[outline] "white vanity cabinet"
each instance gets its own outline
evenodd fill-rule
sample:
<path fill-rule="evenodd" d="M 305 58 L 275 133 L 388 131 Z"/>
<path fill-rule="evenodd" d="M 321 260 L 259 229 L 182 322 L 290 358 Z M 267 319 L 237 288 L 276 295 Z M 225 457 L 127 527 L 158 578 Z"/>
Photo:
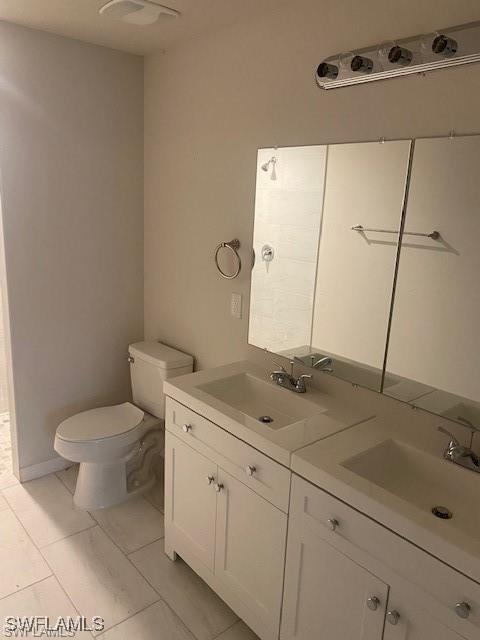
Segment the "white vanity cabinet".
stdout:
<path fill-rule="evenodd" d="M 265 494 L 280 504 L 288 505 L 290 471 L 179 403 L 169 399 L 167 403 L 165 463 L 165 550 L 173 558 L 177 552 L 229 605 L 263 640 L 278 640 L 282 600 L 288 514 L 264 498 Z"/>
<path fill-rule="evenodd" d="M 178 439 L 167 434 L 166 438 L 165 457 L 166 476 L 168 468 L 168 479 L 166 483 L 169 492 L 165 507 L 167 517 L 168 512 L 169 524 L 174 530 L 176 540 L 191 548 L 191 553 L 206 567 L 213 572 L 215 552 L 216 494 L 214 489 L 217 473 L 217 465 Z"/>
<path fill-rule="evenodd" d="M 388 587 L 375 576 L 355 563 L 326 542 L 299 517 L 290 519 L 288 541 L 284 601 L 281 640 L 381 640 L 388 594 Z"/>
<path fill-rule="evenodd" d="M 292 479 L 292 491 L 285 579 L 285 591 L 280 640 L 382 640 L 478 640 L 480 636 L 480 585 L 464 576 L 329 494 L 294 475 Z M 467 618 L 460 618 L 457 610 L 462 604 L 469 609 Z"/>
<path fill-rule="evenodd" d="M 435 619 L 429 610 L 427 603 L 416 595 L 412 595 L 409 590 L 395 585 L 390 591 L 384 635 L 384 640 L 462 640 L 463 636 L 457 633 Z"/>

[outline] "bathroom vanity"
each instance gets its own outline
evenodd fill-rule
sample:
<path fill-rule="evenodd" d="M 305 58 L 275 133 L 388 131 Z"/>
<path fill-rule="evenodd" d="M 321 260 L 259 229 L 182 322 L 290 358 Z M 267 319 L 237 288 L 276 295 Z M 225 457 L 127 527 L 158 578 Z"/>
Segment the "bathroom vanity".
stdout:
<path fill-rule="evenodd" d="M 438 446 L 438 435 L 394 431 L 371 416 L 349 410 L 315 388 L 302 395 L 274 386 L 264 370 L 246 361 L 166 381 L 165 550 L 173 560 L 178 553 L 263 640 L 311 640 L 323 638 L 330 640 L 433 640 L 478 639 L 480 635 L 480 519 L 475 498 L 480 477 L 443 459 Z M 439 492 L 455 514 L 451 520 L 437 518 L 431 510 Z M 259 421 L 267 415 L 272 422 Z"/>
<path fill-rule="evenodd" d="M 478 640 L 480 636 L 480 435 L 480 384 L 478 315 L 480 308 L 478 291 L 480 219 L 478 215 L 480 135 L 471 136 L 271 148 L 258 150 L 248 342 L 303 366 L 298 377 L 276 365 L 277 372 L 239 363 L 166 382 L 166 551 L 173 558 L 178 552 L 263 640 Z M 442 416 L 442 433 L 404 421 L 401 426 L 352 410 L 310 386 L 306 366 Z"/>

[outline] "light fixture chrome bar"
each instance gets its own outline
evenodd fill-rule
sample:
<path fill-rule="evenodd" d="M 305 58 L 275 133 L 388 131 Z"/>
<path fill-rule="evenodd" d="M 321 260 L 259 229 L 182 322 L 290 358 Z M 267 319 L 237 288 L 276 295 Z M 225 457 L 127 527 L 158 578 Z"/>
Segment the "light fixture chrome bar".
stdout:
<path fill-rule="evenodd" d="M 384 43 L 345 54 L 337 54 L 326 59 L 317 67 L 316 80 L 318 87 L 326 90 L 414 74 L 420 74 L 445 68 L 480 62 L 480 21 L 448 28 L 429 35 L 421 35 L 392 42 L 388 45 Z M 371 62 L 362 65 L 359 59 Z M 406 55 L 397 54 L 399 50 L 404 51 Z"/>
<path fill-rule="evenodd" d="M 359 232 L 374 232 L 379 233 L 398 234 L 401 232 L 398 230 L 394 230 L 375 228 L 366 228 L 361 225 L 357 225 L 350 228 L 353 230 Z M 411 232 L 404 231 L 403 234 L 404 235 L 423 237 L 427 237 L 436 240 L 440 239 L 440 233 L 435 230 L 429 233 Z"/>

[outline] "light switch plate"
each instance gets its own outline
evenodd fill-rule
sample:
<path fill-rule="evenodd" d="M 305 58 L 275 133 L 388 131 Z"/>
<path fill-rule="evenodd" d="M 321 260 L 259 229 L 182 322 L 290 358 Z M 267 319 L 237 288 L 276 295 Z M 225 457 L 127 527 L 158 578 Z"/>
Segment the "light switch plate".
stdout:
<path fill-rule="evenodd" d="M 237 319 L 241 319 L 242 315 L 242 295 L 237 293 L 232 293 L 231 296 L 230 312 L 232 317 Z"/>

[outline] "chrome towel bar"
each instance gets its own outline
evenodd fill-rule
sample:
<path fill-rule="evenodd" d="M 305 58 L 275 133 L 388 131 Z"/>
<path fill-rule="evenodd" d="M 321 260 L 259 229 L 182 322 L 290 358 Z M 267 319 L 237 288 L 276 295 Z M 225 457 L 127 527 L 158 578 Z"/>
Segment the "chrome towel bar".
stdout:
<path fill-rule="evenodd" d="M 396 230 L 381 229 L 377 228 L 366 228 L 361 225 L 357 225 L 350 228 L 353 230 L 359 232 L 373 232 L 394 234 L 398 234 L 400 232 Z M 404 232 L 403 235 L 407 235 L 421 237 L 428 237 L 434 240 L 438 240 L 440 237 L 440 233 L 435 230 L 429 233 L 411 232 Z"/>

